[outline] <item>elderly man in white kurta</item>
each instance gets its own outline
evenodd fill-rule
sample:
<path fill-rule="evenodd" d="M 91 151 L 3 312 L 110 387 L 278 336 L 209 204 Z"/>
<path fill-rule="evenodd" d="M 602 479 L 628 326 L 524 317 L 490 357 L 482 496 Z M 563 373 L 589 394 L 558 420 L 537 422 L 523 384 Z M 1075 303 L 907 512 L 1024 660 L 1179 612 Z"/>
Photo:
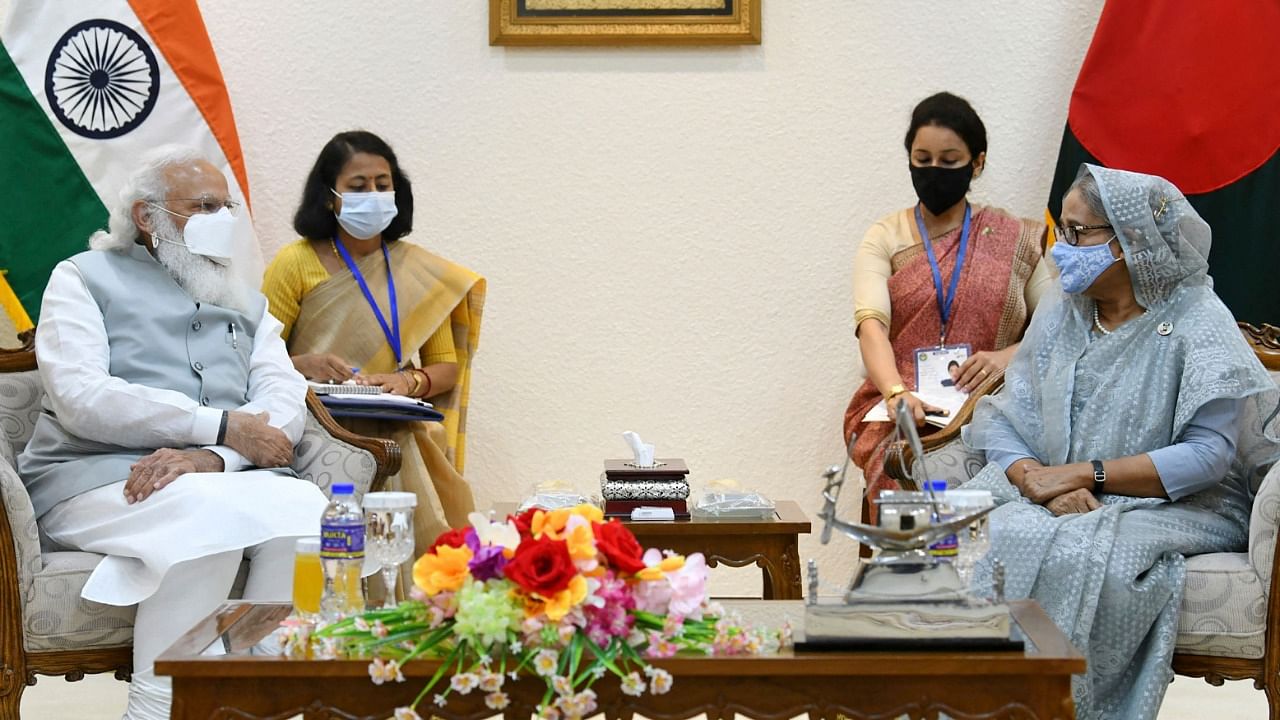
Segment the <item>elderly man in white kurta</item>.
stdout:
<path fill-rule="evenodd" d="M 226 180 L 215 167 L 193 150 L 167 146 L 149 154 L 122 194 L 107 231 L 90 239 L 91 249 L 57 265 L 45 290 L 35 348 L 46 395 L 33 437 L 19 460 L 19 471 L 28 488 L 44 534 L 57 545 L 107 555 L 83 588 L 84 599 L 114 605 L 138 605 L 134 636 L 134 672 L 125 719 L 168 718 L 171 693 L 168 681 L 152 672 L 156 656 L 228 596 L 243 559 L 250 560 L 244 598 L 280 602 L 290 597 L 293 540 L 316 532 L 326 499 L 320 490 L 288 470 L 305 423 L 305 381 L 292 367 L 275 320 L 251 282 L 236 280 L 233 239 L 238 231 Z"/>

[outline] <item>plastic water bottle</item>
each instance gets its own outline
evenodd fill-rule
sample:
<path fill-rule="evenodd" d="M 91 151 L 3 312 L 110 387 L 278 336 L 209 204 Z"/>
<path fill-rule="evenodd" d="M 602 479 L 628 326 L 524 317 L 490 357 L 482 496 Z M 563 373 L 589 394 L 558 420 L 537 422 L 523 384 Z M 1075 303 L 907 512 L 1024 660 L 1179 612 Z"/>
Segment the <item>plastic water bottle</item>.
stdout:
<path fill-rule="evenodd" d="M 937 501 L 936 511 L 937 517 L 933 518 L 932 524 L 940 524 L 949 522 L 955 517 L 954 510 L 949 504 L 947 496 L 947 482 L 940 480 L 926 481 L 925 487 L 926 491 L 932 490 Z M 951 561 L 958 553 L 958 543 L 956 534 L 951 534 L 943 537 L 928 546 L 929 554 L 941 561 Z"/>
<path fill-rule="evenodd" d="M 324 589 L 321 604 L 321 616 L 331 622 L 347 615 L 363 612 L 365 607 L 361 581 L 365 552 L 364 547 L 365 523 L 363 514 L 354 496 L 354 487 L 350 484 L 334 484 L 331 489 L 331 499 L 321 517 L 321 560 L 324 571 Z"/>

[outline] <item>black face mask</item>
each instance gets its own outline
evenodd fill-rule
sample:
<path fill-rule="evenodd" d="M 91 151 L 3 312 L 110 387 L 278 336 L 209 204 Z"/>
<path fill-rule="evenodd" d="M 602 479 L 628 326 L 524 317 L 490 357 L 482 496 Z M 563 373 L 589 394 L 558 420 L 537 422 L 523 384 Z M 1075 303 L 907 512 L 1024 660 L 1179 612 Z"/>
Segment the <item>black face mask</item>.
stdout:
<path fill-rule="evenodd" d="M 968 191 L 975 167 L 970 163 L 961 167 L 949 168 L 934 166 L 909 166 L 913 185 L 919 199 L 928 210 L 935 215 L 940 214 L 962 200 Z"/>

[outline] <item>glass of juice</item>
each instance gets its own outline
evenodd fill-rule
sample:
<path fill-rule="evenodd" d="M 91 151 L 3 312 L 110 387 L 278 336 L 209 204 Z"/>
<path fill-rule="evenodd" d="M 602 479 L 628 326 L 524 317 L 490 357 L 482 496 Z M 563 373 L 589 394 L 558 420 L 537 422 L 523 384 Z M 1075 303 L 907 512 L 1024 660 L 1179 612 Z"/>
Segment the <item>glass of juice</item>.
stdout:
<path fill-rule="evenodd" d="M 297 539 L 295 547 L 295 559 L 293 581 L 293 602 L 295 614 L 305 619 L 313 619 L 319 616 L 324 583 L 324 577 L 320 557 L 320 537 L 305 537 Z"/>

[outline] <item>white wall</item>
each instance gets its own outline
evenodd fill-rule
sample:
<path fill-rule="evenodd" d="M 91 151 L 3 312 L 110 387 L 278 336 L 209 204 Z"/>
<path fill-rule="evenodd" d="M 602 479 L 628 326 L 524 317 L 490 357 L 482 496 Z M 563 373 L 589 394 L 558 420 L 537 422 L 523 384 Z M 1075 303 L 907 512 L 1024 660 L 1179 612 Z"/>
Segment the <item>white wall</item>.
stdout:
<path fill-rule="evenodd" d="M 1034 217 L 1043 212 L 1069 95 L 1103 0 L 1039 2 L 947 0 L 764 0 L 764 45 L 732 48 L 503 49 L 487 45 L 487 3 L 477 0 L 374 3 L 322 3 L 207 0 L 200 3 L 233 100 L 266 256 L 294 238 L 289 222 L 305 175 L 321 145 L 336 131 L 360 127 L 380 133 L 395 147 L 418 189 L 415 241 L 488 277 L 490 289 L 472 399 L 467 470 L 481 503 L 521 497 L 535 481 L 562 479 L 592 491 L 604 457 L 625 455 L 619 432 L 631 428 L 658 445 L 659 454 L 686 457 L 697 480 L 729 477 L 816 510 L 820 469 L 841 458 L 840 420 L 859 373 L 851 322 L 849 274 L 857 240 L 875 218 L 914 201 L 901 142 L 910 108 L 925 95 L 944 88 L 970 98 L 989 126 L 990 158 L 973 197 Z M 810 537 L 800 554 L 822 558 L 828 579 L 847 568 L 852 545 L 840 540 L 825 549 Z M 744 591 L 759 581 L 735 574 Z"/>

